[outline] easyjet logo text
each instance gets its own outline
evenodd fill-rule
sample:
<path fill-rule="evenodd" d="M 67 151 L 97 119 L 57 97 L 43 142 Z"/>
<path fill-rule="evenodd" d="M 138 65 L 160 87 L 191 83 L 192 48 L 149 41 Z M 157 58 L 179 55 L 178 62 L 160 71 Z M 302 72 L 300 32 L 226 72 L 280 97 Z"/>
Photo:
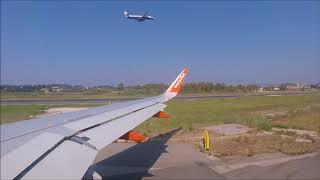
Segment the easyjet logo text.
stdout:
<path fill-rule="evenodd" d="M 174 84 L 174 88 L 178 88 L 181 83 L 182 83 L 184 78 L 187 74 L 183 72 L 179 77 L 179 78 L 175 85 Z"/>

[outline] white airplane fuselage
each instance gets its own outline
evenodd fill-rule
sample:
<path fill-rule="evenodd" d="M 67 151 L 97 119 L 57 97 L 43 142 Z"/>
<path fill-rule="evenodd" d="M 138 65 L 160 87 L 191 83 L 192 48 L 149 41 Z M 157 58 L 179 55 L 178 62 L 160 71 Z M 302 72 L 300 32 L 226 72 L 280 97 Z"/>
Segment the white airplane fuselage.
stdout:
<path fill-rule="evenodd" d="M 135 15 L 129 14 L 126 12 L 124 12 L 125 17 L 129 19 L 134 19 L 138 21 L 150 20 L 154 20 L 155 18 L 151 16 L 141 15 Z"/>

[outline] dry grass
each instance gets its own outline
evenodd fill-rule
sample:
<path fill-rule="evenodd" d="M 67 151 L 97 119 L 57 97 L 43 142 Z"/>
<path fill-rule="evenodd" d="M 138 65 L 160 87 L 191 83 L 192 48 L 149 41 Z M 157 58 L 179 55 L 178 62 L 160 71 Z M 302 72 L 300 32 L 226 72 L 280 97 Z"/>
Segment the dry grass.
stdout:
<path fill-rule="evenodd" d="M 320 149 L 320 144 L 319 140 L 312 143 L 302 142 L 304 143 L 298 142 L 294 142 L 295 138 L 288 137 L 284 137 L 280 135 L 271 135 L 254 134 L 250 135 L 243 135 L 238 137 L 226 138 L 213 138 L 212 143 L 213 149 L 212 147 L 212 152 L 218 156 L 235 155 L 251 156 L 255 154 L 261 153 L 265 153 L 280 152 L 288 154 L 302 154 L 312 152 Z"/>
<path fill-rule="evenodd" d="M 312 106 L 309 110 L 294 112 L 293 111 L 289 112 L 286 116 L 278 117 L 271 119 L 271 122 L 272 126 L 277 127 L 283 128 L 302 129 L 316 131 L 320 132 L 320 107 L 316 106 Z"/>

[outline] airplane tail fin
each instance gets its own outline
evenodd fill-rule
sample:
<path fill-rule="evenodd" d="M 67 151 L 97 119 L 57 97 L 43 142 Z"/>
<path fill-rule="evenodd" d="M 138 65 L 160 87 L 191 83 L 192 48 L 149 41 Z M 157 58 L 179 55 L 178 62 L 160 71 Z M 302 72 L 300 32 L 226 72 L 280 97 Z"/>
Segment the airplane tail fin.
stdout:
<path fill-rule="evenodd" d="M 144 14 L 143 16 L 146 17 L 149 11 L 148 9 Z"/>
<path fill-rule="evenodd" d="M 166 101 L 167 100 L 172 99 L 174 97 L 180 92 L 180 90 L 185 78 L 187 75 L 189 71 L 187 68 L 184 68 L 182 71 L 175 80 L 169 87 L 166 91 L 165 94 Z"/>
<path fill-rule="evenodd" d="M 128 13 L 129 12 L 125 11 L 124 12 L 125 17 L 128 17 Z"/>

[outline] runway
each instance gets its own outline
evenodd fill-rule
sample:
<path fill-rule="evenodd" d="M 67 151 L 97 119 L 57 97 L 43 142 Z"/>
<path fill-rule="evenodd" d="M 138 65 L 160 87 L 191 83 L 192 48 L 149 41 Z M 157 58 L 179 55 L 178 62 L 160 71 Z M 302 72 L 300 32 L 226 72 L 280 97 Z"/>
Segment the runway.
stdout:
<path fill-rule="evenodd" d="M 111 98 L 99 98 L 95 99 L 11 99 L 13 100 L 5 99 L 1 99 L 1 105 L 50 105 L 69 104 L 100 104 L 113 103 L 126 101 L 142 99 L 143 98 L 117 98 L 119 99 Z M 304 95 L 313 95 L 310 93 L 290 93 L 286 94 L 262 94 L 240 95 L 221 95 L 199 96 L 180 96 L 173 98 L 176 99 L 188 100 L 207 99 L 214 99 L 235 98 L 247 97 L 266 96 L 273 96 Z"/>

